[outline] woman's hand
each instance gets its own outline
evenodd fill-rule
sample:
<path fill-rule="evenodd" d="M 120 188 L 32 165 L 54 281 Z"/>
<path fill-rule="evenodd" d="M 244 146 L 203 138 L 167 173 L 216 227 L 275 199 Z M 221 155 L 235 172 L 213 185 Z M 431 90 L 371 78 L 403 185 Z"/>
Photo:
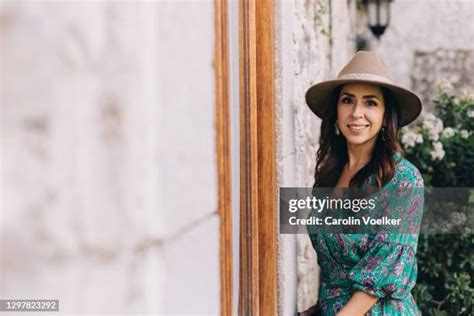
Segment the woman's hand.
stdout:
<path fill-rule="evenodd" d="M 353 314 L 344 312 L 342 310 L 335 315 L 337 316 L 364 316 L 365 314 L 366 313 L 360 314 L 356 314 L 358 315 L 351 313 Z"/>
<path fill-rule="evenodd" d="M 342 312 L 342 311 L 338 313 L 337 312 L 336 316 L 359 316 L 357 315 L 351 315 L 348 313 Z"/>
<path fill-rule="evenodd" d="M 373 296 L 361 291 L 356 291 L 348 302 L 335 316 L 364 316 L 378 300 L 377 296 Z"/>

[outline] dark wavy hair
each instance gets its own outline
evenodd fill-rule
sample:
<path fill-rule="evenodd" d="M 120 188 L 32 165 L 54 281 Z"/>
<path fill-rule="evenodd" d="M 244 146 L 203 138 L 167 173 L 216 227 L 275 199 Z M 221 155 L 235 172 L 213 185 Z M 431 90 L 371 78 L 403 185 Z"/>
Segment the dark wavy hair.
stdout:
<path fill-rule="evenodd" d="M 398 105 L 395 97 L 389 90 L 381 86 L 384 98 L 385 107 L 384 120 L 384 136 L 381 131 L 377 137 L 374 150 L 371 158 L 367 164 L 354 175 L 349 184 L 350 187 L 359 187 L 369 177 L 373 174 L 375 175 L 376 185 L 379 189 L 394 177 L 396 166 L 396 162 L 393 156 L 394 153 L 403 154 L 398 141 L 399 119 L 399 115 L 397 109 Z M 337 117 L 337 104 L 342 85 L 335 88 L 332 94 L 331 103 L 322 122 L 320 138 L 320 146 L 317 152 L 315 174 L 315 182 L 313 187 L 335 187 L 344 167 L 348 160 L 348 154 L 346 140 L 342 133 L 339 135 L 335 135 L 335 124 Z"/>

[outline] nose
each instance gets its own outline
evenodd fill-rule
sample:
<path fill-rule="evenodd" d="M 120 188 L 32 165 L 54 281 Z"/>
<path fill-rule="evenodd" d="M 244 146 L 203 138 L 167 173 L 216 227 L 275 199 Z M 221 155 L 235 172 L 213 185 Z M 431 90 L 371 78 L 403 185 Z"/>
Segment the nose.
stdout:
<path fill-rule="evenodd" d="M 358 101 L 353 107 L 351 115 L 354 119 L 361 118 L 363 117 L 363 111 L 362 106 L 358 104 Z"/>

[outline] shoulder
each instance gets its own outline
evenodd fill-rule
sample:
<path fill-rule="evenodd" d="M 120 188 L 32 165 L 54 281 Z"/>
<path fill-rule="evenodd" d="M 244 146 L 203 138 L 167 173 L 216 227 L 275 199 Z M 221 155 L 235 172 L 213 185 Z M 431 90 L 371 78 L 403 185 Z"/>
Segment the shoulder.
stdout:
<path fill-rule="evenodd" d="M 424 185 L 422 176 L 418 168 L 412 163 L 403 157 L 399 155 L 393 155 L 396 163 L 396 168 L 395 173 L 391 181 L 398 184 L 403 183 L 406 185 L 414 187 L 423 187 Z"/>

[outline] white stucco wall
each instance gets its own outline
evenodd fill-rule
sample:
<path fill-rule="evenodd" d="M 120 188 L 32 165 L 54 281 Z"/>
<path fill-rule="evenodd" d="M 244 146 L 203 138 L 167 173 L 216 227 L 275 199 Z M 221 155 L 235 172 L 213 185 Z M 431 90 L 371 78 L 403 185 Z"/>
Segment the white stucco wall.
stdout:
<path fill-rule="evenodd" d="M 420 76 L 416 73 L 421 71 L 429 74 L 434 79 L 429 82 L 434 86 L 439 79 L 449 79 L 459 91 L 470 87 L 472 91 L 472 83 L 465 80 L 460 80 L 464 72 L 467 77 L 471 77 L 474 70 L 472 53 L 474 49 L 474 1 L 468 0 L 396 0 L 391 5 L 391 21 L 389 26 L 379 42 L 373 39 L 365 25 L 359 26 L 359 32 L 372 39 L 370 43 L 370 48 L 376 50 L 391 70 L 394 81 L 408 87 L 417 89 L 426 102 L 433 98 L 432 92 L 436 91 L 435 87 L 426 88 L 416 84 Z M 417 53 L 436 55 L 436 66 L 429 65 L 425 68 L 420 69 L 415 60 Z M 470 51 L 471 57 L 461 62 L 451 57 L 449 51 L 457 51 Z M 439 53 L 440 50 L 448 52 L 445 54 Z"/>
<path fill-rule="evenodd" d="M 314 180 L 315 159 L 319 141 L 320 120 L 308 109 L 304 98 L 306 90 L 313 84 L 323 80 L 333 78 L 355 51 L 355 30 L 353 26 L 355 11 L 354 1 L 282 1 L 276 3 L 276 65 L 277 127 L 277 170 L 279 187 L 312 187 Z M 279 276 L 279 315 L 292 315 L 297 311 L 303 311 L 316 303 L 319 285 L 319 269 L 317 265 L 315 252 L 307 235 L 279 235 Z"/>
<path fill-rule="evenodd" d="M 214 48 L 214 14 L 212 1 L 186 2 L 163 1 L 145 2 L 119 2 L 105 1 L 83 2 L 48 1 L 28 2 L 2 1 L 0 9 L 1 165 L 1 211 L 0 215 L 1 267 L 0 298 L 59 298 L 61 313 L 174 313 L 217 314 L 219 310 L 219 268 L 214 116 L 214 75 L 212 63 Z"/>

